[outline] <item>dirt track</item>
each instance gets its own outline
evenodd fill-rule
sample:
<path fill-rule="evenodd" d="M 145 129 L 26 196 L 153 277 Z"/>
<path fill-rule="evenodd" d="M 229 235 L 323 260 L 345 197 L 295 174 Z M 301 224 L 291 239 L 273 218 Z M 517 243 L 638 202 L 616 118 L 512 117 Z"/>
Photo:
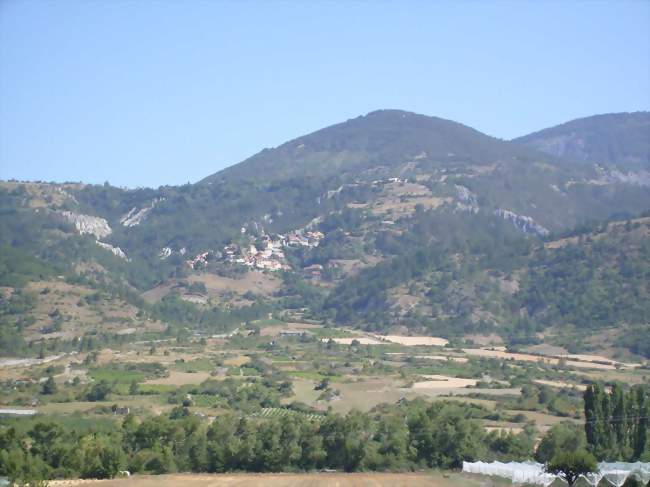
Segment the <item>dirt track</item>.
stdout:
<path fill-rule="evenodd" d="M 201 487 L 319 487 L 420 487 L 426 486 L 437 487 L 468 486 L 478 486 L 483 484 L 474 479 L 470 480 L 451 473 L 447 478 L 440 474 L 430 473 L 374 473 L 370 474 L 362 473 L 347 474 L 339 473 L 316 473 L 314 474 L 232 474 L 210 475 L 182 474 L 154 476 L 134 476 L 128 479 L 96 481 L 88 480 L 58 481 L 50 483 L 51 487 L 172 487 L 180 486 Z"/>

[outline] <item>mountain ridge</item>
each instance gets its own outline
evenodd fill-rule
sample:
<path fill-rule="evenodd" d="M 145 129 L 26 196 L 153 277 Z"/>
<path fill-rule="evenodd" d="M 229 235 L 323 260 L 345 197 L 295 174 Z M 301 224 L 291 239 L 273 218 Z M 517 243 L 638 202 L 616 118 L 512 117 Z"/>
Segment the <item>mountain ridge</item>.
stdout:
<path fill-rule="evenodd" d="M 650 111 L 645 111 L 600 114 L 576 119 L 513 139 L 513 142 L 525 145 L 559 157 L 563 157 L 576 161 L 587 162 L 607 165 L 615 164 L 626 170 L 650 170 Z"/>
<path fill-rule="evenodd" d="M 221 177 L 225 180 L 268 177 L 271 169 L 275 169 L 282 176 L 295 176 L 296 167 L 282 167 L 284 160 L 290 158 L 305 164 L 305 168 L 322 174 L 317 165 L 330 157 L 330 163 L 342 170 L 351 169 L 371 169 L 373 165 L 395 164 L 418 157 L 432 161 L 452 157 L 474 160 L 487 157 L 496 158 L 503 155 L 521 157 L 551 159 L 547 156 L 539 155 L 510 142 L 487 135 L 471 127 L 451 120 L 395 109 L 382 109 L 326 127 L 290 140 L 274 148 L 263 150 L 239 163 L 228 167 L 201 180 L 199 184 L 218 181 Z"/>

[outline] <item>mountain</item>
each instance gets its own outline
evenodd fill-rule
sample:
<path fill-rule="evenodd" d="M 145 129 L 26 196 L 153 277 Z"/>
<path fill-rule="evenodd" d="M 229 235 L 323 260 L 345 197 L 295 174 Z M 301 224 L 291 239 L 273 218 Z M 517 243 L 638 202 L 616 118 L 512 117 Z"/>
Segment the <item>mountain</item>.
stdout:
<path fill-rule="evenodd" d="M 559 261 L 543 253 L 544 243 L 595 221 L 627 221 L 650 209 L 650 183 L 643 180 L 643 169 L 632 170 L 633 151 L 611 153 L 612 165 L 571 159 L 565 154 L 549 154 L 530 146 L 530 140 L 502 141 L 452 121 L 396 110 L 380 110 L 312 133 L 259 153 L 195 184 L 128 190 L 107 185 L 0 181 L 0 350 L 35 350 L 28 344 L 46 342 L 55 348 L 91 333 L 107 341 L 199 329 L 220 334 L 237 323 L 273 313 L 371 329 L 411 329 L 455 337 L 472 332 L 498 333 L 511 342 L 532 342 L 540 331 L 566 326 L 593 331 L 587 323 L 646 326 L 647 309 L 633 307 L 634 301 L 647 295 L 646 275 L 629 275 L 629 269 L 645 269 L 648 234 L 638 231 L 630 242 L 613 241 L 604 250 L 583 238 L 568 254 L 549 250 Z M 602 126 L 613 140 L 637 140 L 641 122 Z M 610 310 L 594 305 L 609 291 L 622 296 Z M 591 282 L 569 274 L 572 268 L 599 269 Z M 587 300 L 566 303 L 566 292 L 579 294 Z M 620 286 L 612 288 L 603 277 L 616 274 Z M 598 259 L 623 263 L 603 267 Z M 616 249 L 628 249 L 626 261 Z"/>
<path fill-rule="evenodd" d="M 634 112 L 597 115 L 578 119 L 515 139 L 515 143 L 521 144 L 555 156 L 602 165 L 613 166 L 626 171 L 650 170 L 650 112 Z"/>
<path fill-rule="evenodd" d="M 311 177 L 326 178 L 333 176 L 372 179 L 386 175 L 396 168 L 407 172 L 412 167 L 416 169 L 415 174 L 421 173 L 426 174 L 434 169 L 486 164 L 513 159 L 527 160 L 550 159 L 520 146 L 491 137 L 459 123 L 435 117 L 430 117 L 400 110 L 379 110 L 292 140 L 274 149 L 266 149 L 244 161 L 206 178 L 203 183 L 223 181 L 258 181 L 265 182 L 300 177 L 307 174 Z"/>

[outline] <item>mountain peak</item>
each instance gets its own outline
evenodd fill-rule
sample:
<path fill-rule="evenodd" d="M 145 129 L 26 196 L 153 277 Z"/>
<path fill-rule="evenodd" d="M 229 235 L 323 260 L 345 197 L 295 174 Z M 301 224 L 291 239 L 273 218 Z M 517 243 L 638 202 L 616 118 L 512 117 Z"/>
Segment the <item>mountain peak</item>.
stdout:
<path fill-rule="evenodd" d="M 577 119 L 515 139 L 514 142 L 523 144 L 549 154 L 574 160 L 606 165 L 615 164 L 626 170 L 650 169 L 650 112 L 641 111 L 603 114 Z"/>
<path fill-rule="evenodd" d="M 297 177 L 331 177 L 346 173 L 354 178 L 360 174 L 378 168 L 383 168 L 387 171 L 394 170 L 418 157 L 417 165 L 444 165 L 451 161 L 467 164 L 489 164 L 497 160 L 519 158 L 523 155 L 539 158 L 539 154 L 530 150 L 489 136 L 474 129 L 453 121 L 396 109 L 381 109 L 319 130 L 292 140 L 272 149 L 266 149 L 244 161 L 207 178 L 204 182 L 227 180 L 269 181 Z"/>

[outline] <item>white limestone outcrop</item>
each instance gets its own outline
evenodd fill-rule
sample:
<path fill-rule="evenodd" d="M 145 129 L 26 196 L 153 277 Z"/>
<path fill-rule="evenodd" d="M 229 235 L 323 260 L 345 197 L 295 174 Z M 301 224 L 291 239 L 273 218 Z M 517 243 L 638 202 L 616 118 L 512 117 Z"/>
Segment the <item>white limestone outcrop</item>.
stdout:
<path fill-rule="evenodd" d="M 150 205 L 139 209 L 137 207 L 133 207 L 129 212 L 120 219 L 121 224 L 126 227 L 131 227 L 139 225 L 145 218 L 152 209 L 160 202 L 164 200 L 164 198 L 157 198 L 152 201 Z"/>
<path fill-rule="evenodd" d="M 106 220 L 100 217 L 75 213 L 70 211 L 63 211 L 59 214 L 69 222 L 73 224 L 78 233 L 83 234 L 92 234 L 98 239 L 109 235 L 113 232 Z"/>
<path fill-rule="evenodd" d="M 498 216 L 511 223 L 517 228 L 525 233 L 534 234 L 545 236 L 549 234 L 549 230 L 536 222 L 531 217 L 518 214 L 509 210 L 497 209 L 494 213 Z"/>
<path fill-rule="evenodd" d="M 102 248 L 107 250 L 111 252 L 118 257 L 119 257 L 127 261 L 131 261 L 130 260 L 125 253 L 120 247 L 116 247 L 104 242 L 98 241 L 97 239 L 96 244 Z"/>

